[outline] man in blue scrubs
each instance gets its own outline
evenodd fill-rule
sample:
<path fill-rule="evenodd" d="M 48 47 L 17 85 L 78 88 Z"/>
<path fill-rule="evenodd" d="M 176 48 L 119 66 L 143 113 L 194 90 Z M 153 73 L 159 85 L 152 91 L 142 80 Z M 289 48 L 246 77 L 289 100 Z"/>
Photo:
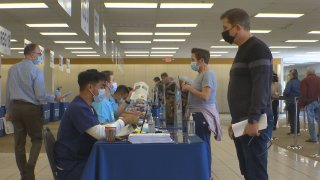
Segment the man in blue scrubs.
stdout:
<path fill-rule="evenodd" d="M 101 73 L 94 69 L 92 69 L 80 73 L 78 76 L 78 82 L 80 89 L 80 95 L 73 100 L 63 116 L 61 122 L 58 132 L 57 139 L 54 150 L 58 171 L 58 179 L 68 180 L 66 179 L 75 180 L 80 179 L 93 145 L 98 140 L 105 139 L 105 126 L 100 125 L 95 111 L 91 105 L 93 101 L 98 95 L 100 90 L 104 85 L 104 81 L 105 77 L 103 73 Z M 137 117 L 133 115 L 131 116 L 126 116 L 123 120 L 120 119 L 113 123 L 118 131 L 127 124 L 135 124 Z"/>

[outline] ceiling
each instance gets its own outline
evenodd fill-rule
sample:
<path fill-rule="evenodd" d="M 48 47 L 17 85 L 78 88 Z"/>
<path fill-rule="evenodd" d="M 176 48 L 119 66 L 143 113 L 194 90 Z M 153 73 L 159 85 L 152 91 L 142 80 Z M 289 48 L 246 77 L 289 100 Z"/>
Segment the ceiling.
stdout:
<path fill-rule="evenodd" d="M 10 47 L 23 47 L 23 40 L 27 39 L 33 42 L 38 43 L 47 49 L 55 50 L 55 56 L 62 55 L 69 58 L 75 58 L 76 54 L 71 53 L 71 50 L 64 49 L 64 47 L 91 47 L 102 57 L 111 57 L 111 40 L 115 40 L 115 43 L 122 57 L 129 58 L 125 56 L 124 51 L 151 51 L 151 47 L 180 47 L 173 56 L 175 58 L 189 58 L 191 48 L 196 47 L 208 49 L 211 51 L 226 51 L 229 53 L 223 54 L 219 58 L 233 58 L 238 49 L 212 49 L 211 46 L 227 46 L 228 44 L 224 42 L 220 42 L 222 29 L 219 17 L 226 10 L 237 7 L 245 9 L 251 17 L 251 29 L 256 30 L 273 30 L 267 34 L 253 34 L 266 42 L 268 46 L 297 46 L 297 48 L 291 49 L 270 49 L 274 52 L 281 52 L 273 55 L 276 57 L 282 58 L 289 63 L 295 63 L 310 61 L 318 62 L 317 54 L 306 53 L 309 52 L 320 51 L 320 41 L 311 43 L 288 43 L 283 41 L 291 39 L 298 40 L 305 39 L 320 40 L 320 34 L 307 34 L 311 31 L 320 31 L 320 0 L 309 0 L 305 1 L 297 0 L 266 0 L 262 1 L 250 0 L 215 0 L 211 1 L 187 0 L 175 0 L 174 2 L 214 3 L 213 7 L 209 9 L 160 9 L 159 7 L 155 9 L 107 9 L 104 5 L 105 2 L 133 2 L 133 0 L 110 1 L 102 0 L 90 0 L 90 32 L 88 37 L 81 28 L 80 14 L 81 10 L 80 0 L 72 0 L 72 13 L 71 18 L 59 4 L 57 0 L 1 0 L 1 3 L 43 2 L 49 7 L 45 9 L 0 9 L 0 25 L 10 30 L 12 34 L 12 38 L 19 42 L 12 42 Z M 118 36 L 115 32 L 190 32 L 191 36 Z M 300 13 L 305 14 L 301 17 L 296 19 L 282 18 L 277 19 L 273 18 L 257 18 L 253 17 L 258 13 Z M 93 14 L 95 8 L 100 15 L 100 46 L 96 45 L 94 41 L 93 22 Z M 66 23 L 70 26 L 67 28 L 31 28 L 26 26 L 27 23 Z M 195 23 L 199 25 L 194 28 L 160 28 L 156 27 L 156 23 Z M 46 36 L 40 35 L 40 32 L 76 32 L 78 36 Z M 102 41 L 102 24 L 105 24 L 107 31 L 107 54 L 103 54 Z M 186 42 L 154 42 L 151 40 L 161 38 L 185 38 Z M 55 40 L 77 40 L 86 41 L 86 44 L 54 44 Z M 151 44 L 121 44 L 118 42 L 127 40 L 151 41 Z M 172 2 L 171 0 L 137 0 L 136 2 Z M 12 50 L 10 57 L 21 58 L 23 55 L 18 53 L 19 50 Z"/>

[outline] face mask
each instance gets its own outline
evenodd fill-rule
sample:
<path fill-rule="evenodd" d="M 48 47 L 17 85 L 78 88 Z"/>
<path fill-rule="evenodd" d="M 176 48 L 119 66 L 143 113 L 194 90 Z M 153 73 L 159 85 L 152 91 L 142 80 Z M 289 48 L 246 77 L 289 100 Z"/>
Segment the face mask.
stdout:
<path fill-rule="evenodd" d="M 105 89 L 99 89 L 99 94 L 97 96 L 93 96 L 94 100 L 94 102 L 99 103 L 102 101 L 103 101 L 103 100 L 105 97 Z"/>
<path fill-rule="evenodd" d="M 117 83 L 115 81 L 113 84 L 112 82 L 111 93 L 112 94 L 114 94 L 115 90 L 116 92 L 117 87 Z"/>
<path fill-rule="evenodd" d="M 232 28 L 223 32 L 222 31 L 222 36 L 224 40 L 230 44 L 232 44 L 234 41 L 235 37 L 234 37 L 229 34 L 230 30 L 231 30 L 235 27 L 233 26 Z"/>
<path fill-rule="evenodd" d="M 37 65 L 41 63 L 42 61 L 42 56 L 38 56 L 36 60 L 32 62 L 35 64 L 36 65 Z"/>
<path fill-rule="evenodd" d="M 198 72 L 199 70 L 199 64 L 198 66 L 196 62 L 191 62 L 191 69 Z"/>

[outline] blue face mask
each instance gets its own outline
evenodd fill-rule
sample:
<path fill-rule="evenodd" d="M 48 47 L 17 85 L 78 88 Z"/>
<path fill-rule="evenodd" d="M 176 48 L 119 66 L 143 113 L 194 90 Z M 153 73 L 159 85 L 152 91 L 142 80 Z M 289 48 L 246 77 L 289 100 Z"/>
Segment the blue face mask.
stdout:
<path fill-rule="evenodd" d="M 93 97 L 94 98 L 94 102 L 99 103 L 102 101 L 103 101 L 103 100 L 105 97 L 105 89 L 101 89 L 100 88 L 99 93 L 98 95 Z"/>
<path fill-rule="evenodd" d="M 36 65 L 37 65 L 41 63 L 42 61 L 42 56 L 38 56 L 36 60 L 32 62 L 35 64 Z"/>
<path fill-rule="evenodd" d="M 199 70 L 199 64 L 198 66 L 196 62 L 191 62 L 191 69 L 198 72 Z"/>
<path fill-rule="evenodd" d="M 117 88 L 117 83 L 115 81 L 113 84 L 112 82 L 112 86 L 111 91 L 113 95 L 116 90 Z"/>

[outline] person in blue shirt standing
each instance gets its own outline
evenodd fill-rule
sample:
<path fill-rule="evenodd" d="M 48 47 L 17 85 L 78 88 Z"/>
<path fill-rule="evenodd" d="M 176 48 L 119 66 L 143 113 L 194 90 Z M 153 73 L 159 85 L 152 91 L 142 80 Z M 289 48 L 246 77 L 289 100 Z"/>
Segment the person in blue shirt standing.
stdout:
<path fill-rule="evenodd" d="M 290 124 L 290 133 L 289 131 L 288 135 L 293 135 L 295 131 L 296 123 L 295 124 L 297 116 L 299 119 L 299 109 L 296 110 L 296 108 L 295 97 L 299 97 L 300 95 L 300 81 L 298 78 L 298 73 L 296 69 L 291 69 L 289 72 L 289 77 L 288 75 L 289 80 L 287 84 L 286 85 L 283 95 L 287 98 L 286 102 L 286 106 L 288 113 L 288 117 Z M 297 124 L 297 135 L 300 135 L 300 122 L 298 119 Z"/>
<path fill-rule="evenodd" d="M 65 180 L 80 180 L 84 169 L 91 150 L 94 143 L 98 140 L 105 139 L 105 126 L 100 124 L 96 113 L 94 109 L 91 105 L 95 99 L 99 94 L 99 89 L 103 89 L 104 85 L 105 77 L 103 73 L 101 73 L 94 69 L 92 69 L 82 72 L 78 76 L 78 82 L 80 89 L 80 95 L 74 98 L 62 118 L 57 136 L 57 140 L 54 147 L 54 156 L 57 163 L 58 173 L 58 179 Z M 116 126 L 116 134 L 127 124 L 135 124 L 138 116 L 134 115 L 127 116 L 112 123 Z"/>
<path fill-rule="evenodd" d="M 24 49 L 25 59 L 9 68 L 6 90 L 6 106 L 7 112 L 5 116 L 7 120 L 12 120 L 14 128 L 15 153 L 17 165 L 20 171 L 21 179 L 35 179 L 34 170 L 42 144 L 42 124 L 43 126 L 42 117 L 41 104 L 44 104 L 48 102 L 61 101 L 62 97 L 50 95 L 46 93 L 44 78 L 44 73 L 34 65 L 41 63 L 42 59 L 42 54 L 38 44 L 28 44 Z M 32 144 L 28 161 L 27 162 L 25 148 L 27 134 L 29 135 Z"/>

